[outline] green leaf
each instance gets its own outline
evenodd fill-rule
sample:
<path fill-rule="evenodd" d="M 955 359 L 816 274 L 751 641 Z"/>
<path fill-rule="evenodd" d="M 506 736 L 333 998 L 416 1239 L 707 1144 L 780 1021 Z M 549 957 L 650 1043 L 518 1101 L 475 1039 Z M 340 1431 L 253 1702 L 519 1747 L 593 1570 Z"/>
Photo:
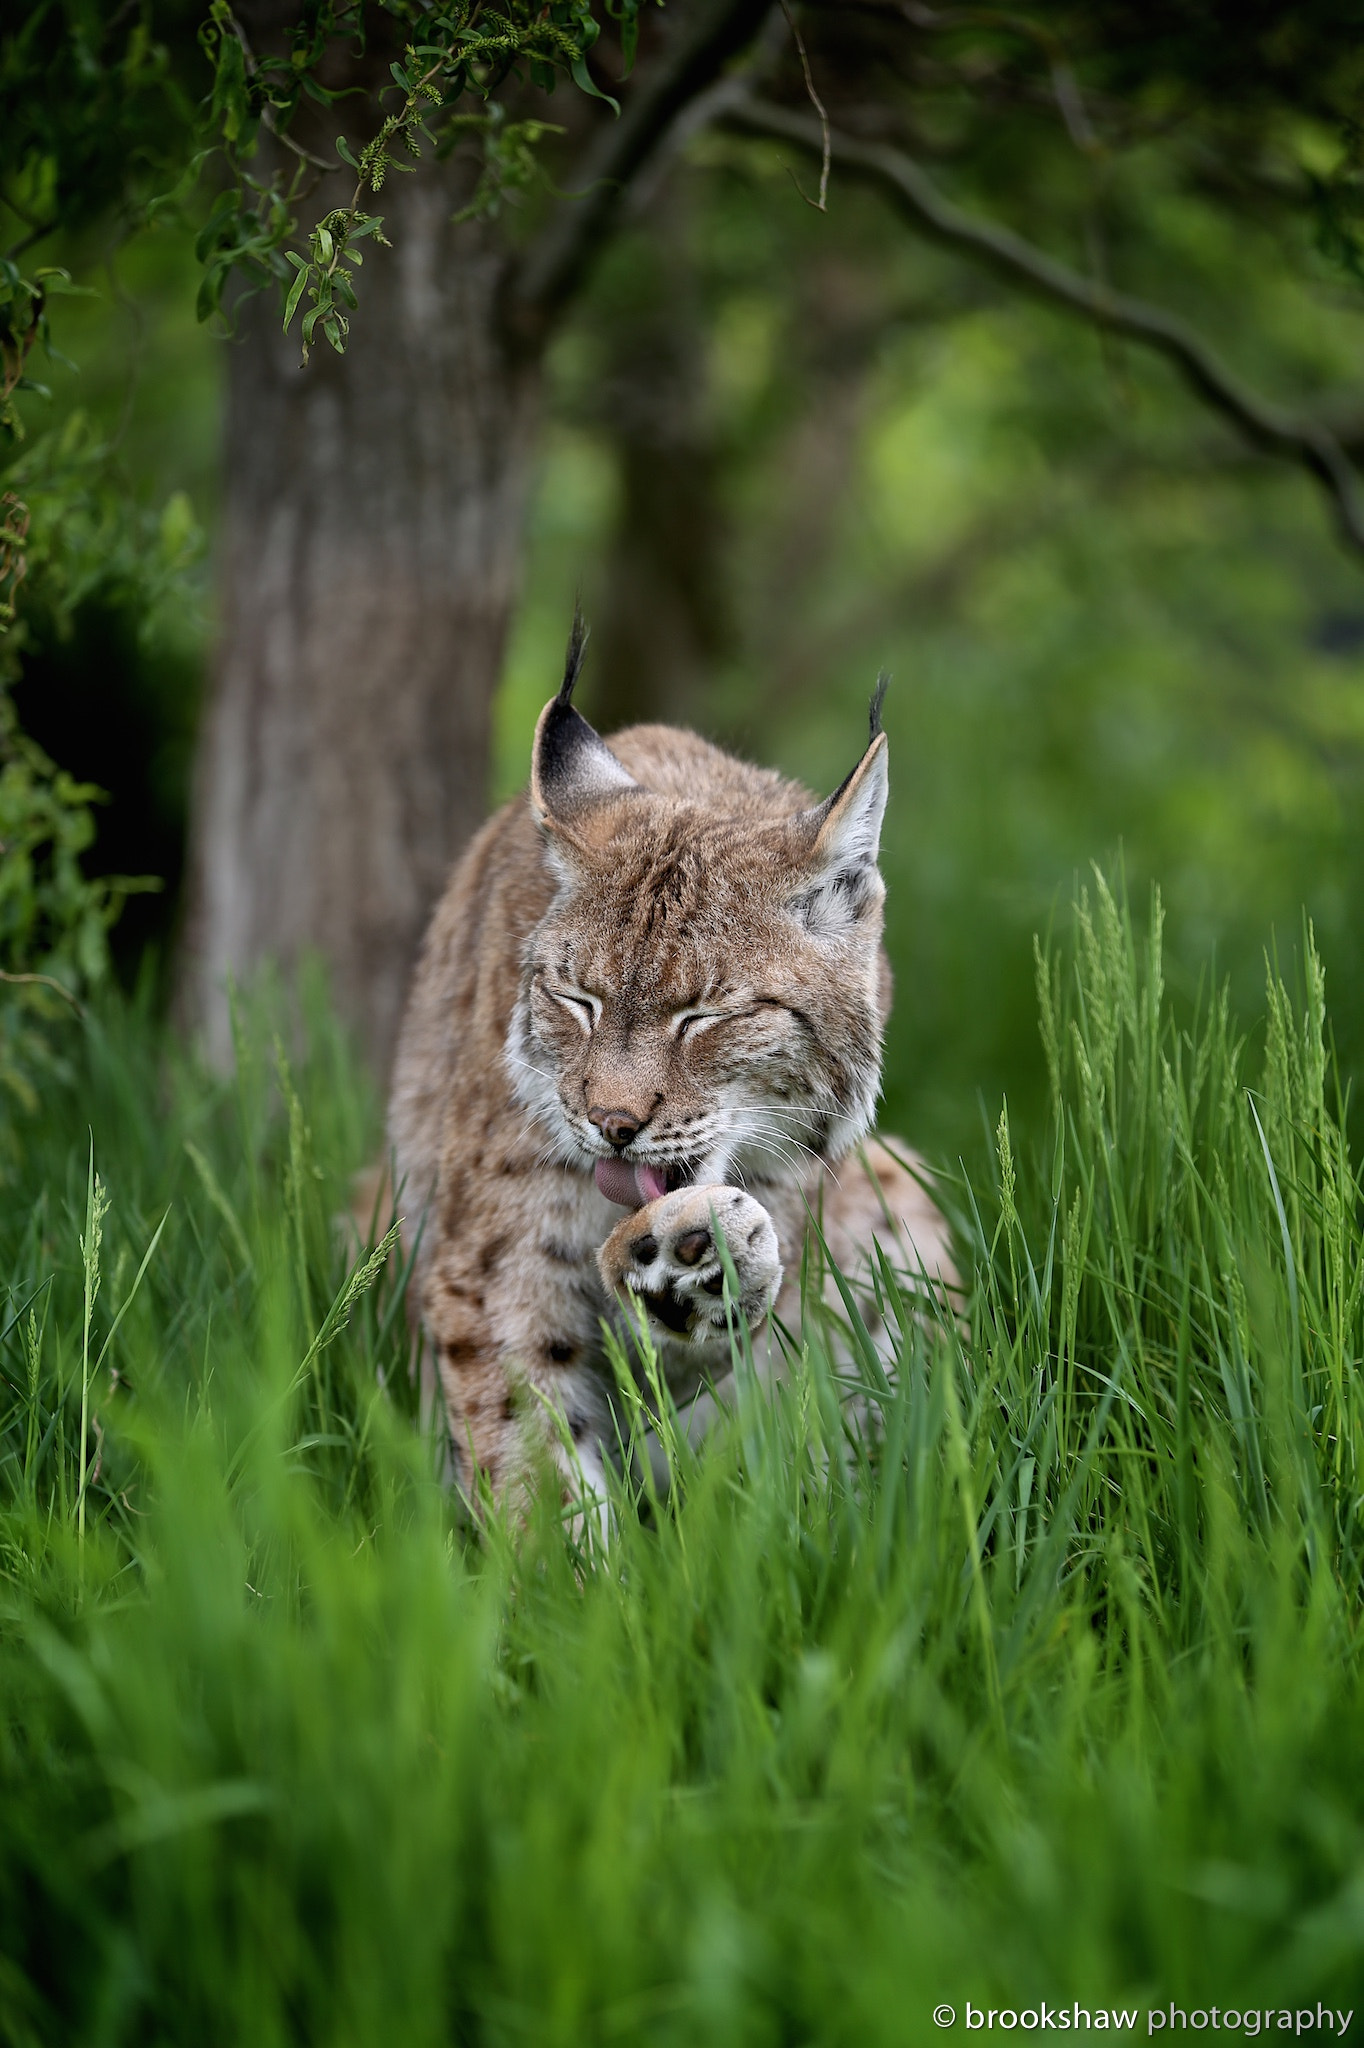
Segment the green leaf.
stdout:
<path fill-rule="evenodd" d="M 217 261 L 205 273 L 196 296 L 196 318 L 202 325 L 219 309 L 228 265 Z"/>
<path fill-rule="evenodd" d="M 572 61 L 571 74 L 575 82 L 583 92 L 604 102 L 610 106 L 615 114 L 619 117 L 620 109 L 618 101 L 597 87 L 587 69 L 585 57 L 579 53 Z"/>
<path fill-rule="evenodd" d="M 211 110 L 227 142 L 235 142 L 250 117 L 250 109 L 242 50 L 235 34 L 227 29 L 218 40 Z"/>
<path fill-rule="evenodd" d="M 240 196 L 236 188 L 220 192 L 194 244 L 196 260 L 203 263 L 221 238 L 222 231 L 229 220 L 235 218 L 239 210 Z"/>
<path fill-rule="evenodd" d="M 301 298 L 309 280 L 309 269 L 301 264 L 286 301 L 283 318 L 283 331 L 287 333 Z"/>
<path fill-rule="evenodd" d="M 167 561 L 174 561 L 195 547 L 200 537 L 191 500 L 186 492 L 180 490 L 172 493 L 163 508 L 158 524 L 158 536 L 162 552 Z"/>
<path fill-rule="evenodd" d="M 34 274 L 37 282 L 41 284 L 45 295 L 82 296 L 94 297 L 98 295 L 92 288 L 79 286 L 74 283 L 69 271 L 59 266 L 45 266 L 37 269 Z"/>
<path fill-rule="evenodd" d="M 171 1211 L 168 1206 L 149 1243 L 131 1288 L 125 1297 L 109 1330 L 96 1360 L 94 1370 L 98 1372 L 123 1320 L 136 1297 L 164 1230 Z"/>

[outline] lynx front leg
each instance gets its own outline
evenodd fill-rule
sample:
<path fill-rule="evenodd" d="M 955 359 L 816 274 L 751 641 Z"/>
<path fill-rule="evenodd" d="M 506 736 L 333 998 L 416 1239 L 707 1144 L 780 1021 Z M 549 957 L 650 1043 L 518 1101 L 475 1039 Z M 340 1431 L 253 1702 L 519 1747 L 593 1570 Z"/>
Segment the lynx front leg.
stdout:
<path fill-rule="evenodd" d="M 650 1203 L 620 1222 L 597 1254 L 602 1279 L 611 1295 L 624 1291 L 641 1303 L 657 1333 L 698 1343 L 711 1341 L 726 1329 L 722 1263 L 716 1246 L 713 1223 L 722 1234 L 739 1283 L 739 1306 L 751 1328 L 763 1320 L 778 1295 L 782 1274 L 776 1230 L 766 1210 L 747 1193 L 724 1184 L 681 1188 Z"/>
<path fill-rule="evenodd" d="M 514 1259 L 509 1245 L 505 1261 L 491 1260 L 486 1294 L 477 1277 L 448 1259 L 439 1263 L 425 1290 L 424 1319 L 439 1377 L 457 1482 L 471 1499 L 485 1481 L 497 1499 L 506 1500 L 535 1485 L 548 1468 L 557 1468 L 562 1496 L 567 1503 L 586 1492 L 605 1499 L 606 1483 L 601 1446 L 612 1437 L 609 1403 L 600 1373 L 593 1369 L 601 1304 L 596 1288 L 571 1285 L 575 1276 L 538 1257 L 534 1245 Z"/>

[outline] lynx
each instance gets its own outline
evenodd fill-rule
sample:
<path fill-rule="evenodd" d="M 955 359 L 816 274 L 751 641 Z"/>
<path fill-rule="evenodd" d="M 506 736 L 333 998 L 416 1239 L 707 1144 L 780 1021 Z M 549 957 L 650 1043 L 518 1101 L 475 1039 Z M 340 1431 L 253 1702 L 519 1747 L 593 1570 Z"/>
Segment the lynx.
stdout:
<path fill-rule="evenodd" d="M 867 1136 L 877 1095 L 891 976 L 880 944 L 884 887 L 876 862 L 887 789 L 887 742 L 873 698 L 870 742 L 855 768 L 824 803 L 776 773 L 747 765 L 687 731 L 642 724 L 603 741 L 571 704 L 586 637 L 576 620 L 562 685 L 537 722 L 528 793 L 487 822 L 457 865 L 425 939 L 400 1037 L 388 1120 L 393 1163 L 427 1344 L 441 1386 L 460 1483 L 504 1493 L 555 1460 L 568 1494 L 581 1476 L 599 1493 L 616 1433 L 602 1327 L 644 1315 L 673 1395 L 699 1414 L 730 1367 L 719 1231 L 738 1280 L 738 1308 L 763 1346 L 765 1318 L 797 1326 L 802 1246 L 813 1215 L 844 1272 L 864 1272 L 878 1236 L 900 1261 L 950 1287 L 955 1282 L 945 1223 L 907 1164 Z"/>

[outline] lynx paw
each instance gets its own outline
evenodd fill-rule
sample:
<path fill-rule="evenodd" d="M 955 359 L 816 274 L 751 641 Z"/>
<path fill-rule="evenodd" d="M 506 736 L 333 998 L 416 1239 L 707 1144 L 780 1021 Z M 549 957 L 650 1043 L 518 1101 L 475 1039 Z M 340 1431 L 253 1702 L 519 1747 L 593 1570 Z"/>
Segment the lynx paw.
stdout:
<path fill-rule="evenodd" d="M 672 1337 L 700 1342 L 725 1329 L 722 1264 L 715 1245 L 712 1214 L 728 1249 L 739 1284 L 738 1304 L 750 1327 L 760 1322 L 775 1300 L 782 1278 L 777 1238 L 771 1218 L 756 1200 L 741 1190 L 724 1184 L 680 1188 L 651 1202 L 620 1222 L 597 1254 L 599 1267 L 609 1293 L 625 1290 L 645 1307 L 654 1328 Z"/>

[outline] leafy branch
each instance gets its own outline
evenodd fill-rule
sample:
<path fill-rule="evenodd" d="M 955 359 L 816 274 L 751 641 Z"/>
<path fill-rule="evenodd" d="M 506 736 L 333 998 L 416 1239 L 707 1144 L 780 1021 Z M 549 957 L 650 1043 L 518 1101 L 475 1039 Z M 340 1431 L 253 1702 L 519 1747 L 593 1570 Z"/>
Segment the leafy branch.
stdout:
<path fill-rule="evenodd" d="M 464 136 L 479 141 L 483 159 L 475 193 L 460 218 L 490 215 L 541 176 L 536 151 L 544 136 L 563 131 L 545 120 L 510 120 L 496 95 L 510 78 L 524 78 L 549 93 L 561 77 L 620 111 L 590 76 L 588 57 L 603 31 L 594 0 L 505 0 L 496 8 L 481 0 L 393 0 L 387 11 L 416 31 L 388 72 L 401 98 L 362 147 L 339 135 L 334 162 L 302 147 L 288 131 L 305 97 L 330 107 L 345 95 L 319 78 L 323 57 L 340 36 L 364 50 L 364 22 L 353 0 L 328 0 L 290 32 L 288 55 L 255 53 L 228 0 L 214 0 L 199 41 L 214 70 L 210 115 L 234 176 L 233 186 L 219 195 L 199 240 L 206 273 L 199 304 L 201 319 L 221 309 L 225 284 L 234 270 L 245 270 L 258 287 L 274 275 L 283 285 L 286 332 L 306 299 L 302 336 L 305 363 L 317 332 L 342 354 L 357 303 L 355 277 L 367 238 L 386 246 L 382 215 L 369 207 L 392 173 L 409 172 L 427 151 L 445 157 Z M 305 249 L 295 246 L 298 207 L 306 193 L 344 167 L 355 173 L 349 200 L 326 211 L 308 232 Z M 247 169 L 262 127 L 296 157 L 288 178 L 276 168 L 267 181 Z M 633 62 L 641 0 L 604 0 L 604 13 L 618 23 L 624 67 Z M 483 103 L 481 113 L 460 111 L 467 97 Z"/>
<path fill-rule="evenodd" d="M 56 266 L 41 267 L 33 277 L 24 276 L 11 256 L 0 257 L 0 453 L 11 451 L 25 436 L 24 422 L 13 398 L 23 390 L 47 397 L 47 390 L 27 375 L 29 359 L 38 342 L 52 355 L 46 304 L 49 294 L 84 292 L 73 284 L 69 272 Z M 0 636 L 15 622 L 17 591 L 27 573 L 31 514 L 29 505 L 15 490 L 7 489 L 0 496 Z"/>
<path fill-rule="evenodd" d="M 0 498 L 0 632 L 6 631 L 15 621 L 18 589 L 27 572 L 27 544 L 30 522 L 30 508 L 16 492 L 7 489 Z"/>
<path fill-rule="evenodd" d="M 102 984 L 109 974 L 108 934 L 129 894 L 161 887 L 152 877 L 86 877 L 81 858 L 96 836 L 93 809 L 102 792 L 61 770 L 19 730 L 10 698 L 0 692 L 0 979 L 6 990 L 0 1005 L 0 1098 L 31 1111 L 39 1106 L 42 1083 L 60 1064 L 52 1027 L 72 1011 L 81 1015 L 79 993 Z M 0 1118 L 0 1184 L 14 1148 L 9 1116 Z"/>
<path fill-rule="evenodd" d="M 69 271 L 57 266 L 42 266 L 32 277 L 23 275 L 12 256 L 0 256 L 0 436 L 9 444 L 24 439 L 24 423 L 12 402 L 15 392 L 27 390 L 46 394 L 44 387 L 34 384 L 27 375 L 29 358 L 40 341 L 48 355 L 52 353 L 46 306 L 48 297 L 61 294 L 90 296 L 88 289 L 73 284 Z"/>

